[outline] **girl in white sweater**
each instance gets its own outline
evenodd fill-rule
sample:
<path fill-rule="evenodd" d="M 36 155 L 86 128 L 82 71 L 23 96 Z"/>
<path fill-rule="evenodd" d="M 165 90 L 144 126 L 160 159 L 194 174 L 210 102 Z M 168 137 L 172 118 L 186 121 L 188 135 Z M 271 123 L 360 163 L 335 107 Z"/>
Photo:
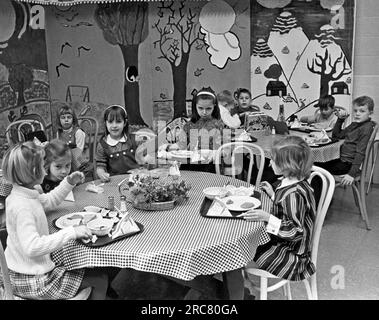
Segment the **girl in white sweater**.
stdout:
<path fill-rule="evenodd" d="M 60 204 L 75 185 L 83 180 L 84 176 L 79 172 L 74 172 L 68 176 L 52 191 L 46 194 L 41 194 L 33 187 L 41 183 L 46 173 L 44 169 L 44 151 L 32 142 L 25 142 L 9 149 L 3 160 L 3 171 L 5 179 L 13 184 L 12 193 L 6 198 L 6 224 L 8 235 L 5 253 L 10 273 L 14 294 L 21 297 L 31 299 L 69 299 L 76 295 L 79 289 L 91 286 L 92 290 L 91 299 L 105 299 L 108 282 L 107 276 L 95 269 L 88 269 L 68 270 L 62 265 L 55 265 L 49 254 L 61 248 L 70 240 L 81 239 L 88 239 L 91 235 L 91 231 L 84 225 L 65 228 L 53 234 L 49 234 L 48 224 L 45 211 L 52 209 Z"/>

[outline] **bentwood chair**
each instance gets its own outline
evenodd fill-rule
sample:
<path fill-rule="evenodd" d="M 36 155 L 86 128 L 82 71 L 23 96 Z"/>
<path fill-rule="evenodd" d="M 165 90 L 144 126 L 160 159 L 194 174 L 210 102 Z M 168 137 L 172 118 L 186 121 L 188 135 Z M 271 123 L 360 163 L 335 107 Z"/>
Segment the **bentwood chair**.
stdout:
<path fill-rule="evenodd" d="M 0 269 L 2 277 L 3 287 L 0 281 L 0 300 L 24 300 L 24 299 L 14 295 L 11 283 L 7 262 L 5 256 L 2 242 L 0 242 Z M 67 300 L 87 300 L 91 293 L 92 289 L 90 286 L 79 291 L 77 295 L 72 298 Z M 7 231 L 5 229 L 1 229 L 2 233 Z"/>
<path fill-rule="evenodd" d="M 164 131 L 166 136 L 167 143 L 172 144 L 177 142 L 178 140 L 179 133 L 183 127 L 189 120 L 189 119 L 184 117 L 180 117 L 173 120 L 166 125 L 158 134 L 159 136 L 163 130 Z"/>
<path fill-rule="evenodd" d="M 313 165 L 311 175 L 309 179 L 310 184 L 313 177 L 318 176 L 322 181 L 321 195 L 317 207 L 315 220 L 312 234 L 311 247 L 311 260 L 317 269 L 317 259 L 319 242 L 323 223 L 333 195 L 335 187 L 335 181 L 332 175 L 324 169 L 314 166 Z M 249 288 L 250 291 L 256 290 L 260 291 L 260 300 L 267 300 L 267 293 L 282 287 L 284 288 L 284 292 L 288 299 L 292 299 L 290 284 L 290 280 L 282 279 L 264 270 L 246 267 L 244 271 L 245 273 L 245 286 Z M 309 279 L 305 279 L 302 281 L 305 286 L 307 294 L 309 300 L 318 300 L 316 272 Z M 260 278 L 260 287 L 256 286 L 251 278 L 252 276 L 256 276 Z M 268 287 L 268 279 L 276 279 L 280 281 Z"/>
<path fill-rule="evenodd" d="M 366 194 L 368 194 L 370 190 L 370 188 L 373 182 L 373 177 L 375 169 L 379 151 L 379 138 L 376 138 L 374 142 L 373 143 L 373 149 L 370 166 L 371 167 L 368 184 Z"/>
<path fill-rule="evenodd" d="M 366 225 L 366 230 L 371 230 L 367 211 L 366 198 L 366 193 L 365 189 L 366 179 L 369 173 L 370 159 L 374 153 L 374 149 L 375 141 L 378 130 L 378 125 L 376 122 L 375 125 L 366 148 L 364 161 L 361 167 L 361 172 L 359 176 L 355 178 L 352 187 L 355 202 Z M 336 185 L 339 186 L 341 181 L 341 176 L 334 176 L 336 181 Z"/>
<path fill-rule="evenodd" d="M 33 134 L 39 132 L 45 135 L 45 140 L 46 138 L 45 128 L 43 123 L 37 120 L 29 119 L 25 119 L 23 120 L 18 120 L 11 123 L 7 127 L 5 132 L 8 144 L 12 146 L 20 142 L 23 142 L 29 139 L 27 137 Z M 43 142 L 45 141 L 40 141 Z"/>
<path fill-rule="evenodd" d="M 220 146 L 216 153 L 214 158 L 216 173 L 220 175 L 220 174 L 229 175 L 235 178 L 242 173 L 243 167 L 243 163 L 244 153 L 249 153 L 249 163 L 248 168 L 247 177 L 246 181 L 250 183 L 251 179 L 253 166 L 255 161 L 257 162 L 258 172 L 254 186 L 259 186 L 263 172 L 265 159 L 264 150 L 260 146 L 253 143 L 240 141 L 241 142 L 232 142 L 226 143 Z M 258 157 L 254 156 L 258 155 Z"/>

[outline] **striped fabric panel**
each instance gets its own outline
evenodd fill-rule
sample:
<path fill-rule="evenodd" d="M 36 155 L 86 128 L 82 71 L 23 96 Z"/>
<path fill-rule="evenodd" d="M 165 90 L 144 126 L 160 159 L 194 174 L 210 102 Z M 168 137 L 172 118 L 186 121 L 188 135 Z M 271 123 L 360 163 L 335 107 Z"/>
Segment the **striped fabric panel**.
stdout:
<path fill-rule="evenodd" d="M 246 182 L 228 177 L 209 173 L 191 172 L 181 171 L 182 179 L 191 184 L 192 188 L 189 193 L 189 200 L 168 211 L 143 211 L 135 209 L 128 204 L 128 210 L 133 218 L 144 225 L 145 230 L 139 234 L 102 247 L 90 248 L 76 241 L 72 241 L 61 250 L 53 253 L 52 257 L 55 262 L 61 262 L 70 269 L 98 266 L 112 266 L 162 274 L 189 281 L 198 275 L 207 274 L 213 274 L 236 269 L 244 266 L 253 259 L 257 246 L 267 243 L 270 239 L 265 230 L 264 222 L 249 222 L 239 219 L 217 219 L 205 218 L 200 215 L 200 207 L 204 197 L 202 190 L 210 186 L 222 186 L 228 182 L 236 186 L 249 186 Z M 94 194 L 85 191 L 85 184 L 74 189 L 75 203 L 64 202 L 57 210 L 48 216 L 51 232 L 58 230 L 51 224 L 54 219 L 65 214 L 78 211 L 83 211 L 83 207 L 89 205 L 106 206 L 108 194 L 115 196 L 115 206 L 119 206 L 117 185 L 126 175 L 121 176 L 113 176 L 111 182 L 104 186 L 105 190 L 104 194 Z M 271 201 L 266 194 L 262 194 L 262 209 L 270 211 Z"/>

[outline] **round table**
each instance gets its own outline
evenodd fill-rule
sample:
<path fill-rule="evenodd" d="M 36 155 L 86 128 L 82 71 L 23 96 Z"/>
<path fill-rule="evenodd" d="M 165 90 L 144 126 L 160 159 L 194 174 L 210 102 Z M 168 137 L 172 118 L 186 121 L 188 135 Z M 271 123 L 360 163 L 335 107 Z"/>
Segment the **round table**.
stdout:
<path fill-rule="evenodd" d="M 89 247 L 77 241 L 70 241 L 64 248 L 53 253 L 52 257 L 55 262 L 62 262 L 70 269 L 99 266 L 112 266 L 122 268 L 131 268 L 141 271 L 157 273 L 188 281 L 199 275 L 206 275 L 229 271 L 241 268 L 253 259 L 257 246 L 269 242 L 269 237 L 265 230 L 264 222 L 250 222 L 240 219 L 219 219 L 202 217 L 199 212 L 204 196 L 202 191 L 205 187 L 214 186 L 222 186 L 227 183 L 237 186 L 249 186 L 246 182 L 229 177 L 208 173 L 181 171 L 181 178 L 191 184 L 192 188 L 189 192 L 189 200 L 168 211 L 143 211 L 134 208 L 128 203 L 128 210 L 134 220 L 143 224 L 144 231 L 138 234 L 101 247 Z M 96 194 L 85 191 L 86 184 L 80 185 L 74 189 L 75 202 L 64 201 L 56 210 L 48 214 L 49 227 L 51 232 L 58 231 L 53 224 L 53 219 L 68 213 L 83 211 L 83 207 L 88 205 L 107 206 L 107 197 L 112 194 L 115 198 L 115 205 L 119 206 L 119 195 L 117 185 L 126 175 L 111 177 L 111 182 L 104 185 L 104 193 Z M 261 193 L 262 209 L 269 210 L 271 205 L 271 201 L 266 194 Z"/>

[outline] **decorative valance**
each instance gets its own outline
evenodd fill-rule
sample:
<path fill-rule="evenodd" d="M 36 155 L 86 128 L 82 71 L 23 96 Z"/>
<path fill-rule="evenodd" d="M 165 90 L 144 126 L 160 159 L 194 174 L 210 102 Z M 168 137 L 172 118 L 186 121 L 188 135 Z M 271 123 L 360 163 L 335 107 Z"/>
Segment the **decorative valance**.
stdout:
<path fill-rule="evenodd" d="M 181 1 L 179 0 L 16 0 L 16 1 L 29 3 L 34 4 L 48 5 L 63 6 L 68 6 L 84 4 L 103 4 L 107 3 L 128 2 L 147 2 L 168 1 Z M 188 1 L 202 1 L 200 0 L 185 0 Z"/>

